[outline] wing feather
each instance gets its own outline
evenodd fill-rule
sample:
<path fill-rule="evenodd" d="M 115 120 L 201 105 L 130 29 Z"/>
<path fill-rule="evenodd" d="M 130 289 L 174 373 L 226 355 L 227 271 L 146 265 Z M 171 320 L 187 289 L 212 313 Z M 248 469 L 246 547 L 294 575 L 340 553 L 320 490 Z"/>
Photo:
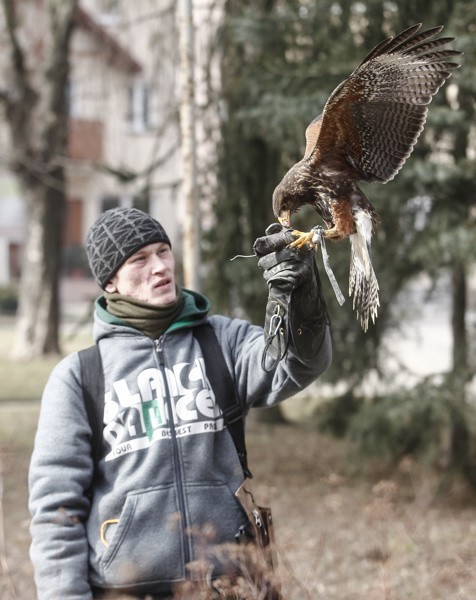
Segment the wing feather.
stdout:
<path fill-rule="evenodd" d="M 306 147 L 304 157 L 305 158 L 310 154 L 316 145 L 320 130 L 322 122 L 322 115 L 319 115 L 311 121 L 306 129 L 305 135 L 306 143 Z"/>
<path fill-rule="evenodd" d="M 336 88 L 327 101 L 322 114 L 311 122 L 306 132 L 306 155 L 312 166 L 346 169 L 349 174 L 357 179 L 386 182 L 392 180 L 411 153 L 426 120 L 427 106 L 444 82 L 459 65 L 450 59 L 462 53 L 443 47 L 454 39 L 447 37 L 433 39 L 443 28 L 436 27 L 420 32 L 421 23 L 406 30 L 394 38 L 385 40 L 372 50 L 354 72 Z"/>
<path fill-rule="evenodd" d="M 421 23 L 412 26 L 405 30 L 395 37 L 390 37 L 384 40 L 377 45 L 363 60 L 360 65 L 361 66 L 365 63 L 370 61 L 381 54 L 391 52 L 392 48 L 395 48 L 395 46 L 412 36 L 418 32 L 422 25 Z"/>

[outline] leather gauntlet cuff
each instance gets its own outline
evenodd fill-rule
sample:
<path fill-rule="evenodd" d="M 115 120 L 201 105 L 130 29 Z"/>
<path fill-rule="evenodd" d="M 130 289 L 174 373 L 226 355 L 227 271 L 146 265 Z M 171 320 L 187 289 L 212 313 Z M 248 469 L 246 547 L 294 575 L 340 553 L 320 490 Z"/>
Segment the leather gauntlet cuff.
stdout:
<path fill-rule="evenodd" d="M 265 347 L 262 358 L 262 366 L 265 371 L 270 370 L 283 358 L 287 351 L 289 340 L 289 329 L 288 325 L 289 321 L 289 311 L 288 296 L 271 288 L 269 292 L 266 308 L 264 328 L 265 343 Z M 271 360 L 268 360 L 268 355 Z"/>
<path fill-rule="evenodd" d="M 326 305 L 322 292 L 320 278 L 313 254 L 309 253 L 309 259 L 312 275 L 300 286 L 292 291 L 289 309 L 289 333 L 298 356 L 307 361 L 312 360 L 320 350 L 326 333 L 326 328 L 330 323 Z"/>
<path fill-rule="evenodd" d="M 269 292 L 265 317 L 264 332 L 266 344 L 261 364 L 265 370 L 271 370 L 285 355 L 290 343 L 294 346 L 296 355 L 302 359 L 308 361 L 314 358 L 322 345 L 327 325 L 329 321 L 313 250 L 296 250 L 286 247 L 262 257 L 259 262 L 269 287 Z"/>

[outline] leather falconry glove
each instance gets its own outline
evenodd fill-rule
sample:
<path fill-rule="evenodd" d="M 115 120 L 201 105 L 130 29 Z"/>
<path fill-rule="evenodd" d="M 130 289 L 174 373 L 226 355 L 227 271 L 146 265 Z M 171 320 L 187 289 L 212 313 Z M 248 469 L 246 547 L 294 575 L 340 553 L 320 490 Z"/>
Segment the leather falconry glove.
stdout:
<path fill-rule="evenodd" d="M 304 360 L 308 361 L 315 357 L 323 342 L 325 333 L 329 320 L 313 250 L 305 248 L 299 250 L 288 246 L 295 239 L 291 229 L 285 229 L 278 223 L 273 224 L 266 229 L 266 236 L 257 239 L 253 246 L 255 253 L 259 258 L 258 264 L 263 270 L 263 276 L 267 283 L 269 289 L 264 328 L 266 343 L 262 364 L 265 370 L 269 370 L 266 360 L 268 353 L 273 362 L 272 369 L 285 356 L 290 342 L 294 345 L 297 355 Z"/>

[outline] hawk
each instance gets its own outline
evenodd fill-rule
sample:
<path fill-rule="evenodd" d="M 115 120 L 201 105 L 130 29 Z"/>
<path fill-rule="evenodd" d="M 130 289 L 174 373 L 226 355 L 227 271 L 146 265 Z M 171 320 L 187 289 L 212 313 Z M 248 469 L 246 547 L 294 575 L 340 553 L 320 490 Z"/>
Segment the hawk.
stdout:
<path fill-rule="evenodd" d="M 377 212 L 357 184 L 358 181 L 386 183 L 394 178 L 411 153 L 425 122 L 429 103 L 451 73 L 459 64 L 450 60 L 462 52 L 443 47 L 455 39 L 450 37 L 437 37 L 444 27 L 435 27 L 421 32 L 422 24 L 416 24 L 396 36 L 384 40 L 373 49 L 347 79 L 340 84 L 329 97 L 322 112 L 307 126 L 305 156 L 287 172 L 273 192 L 273 212 L 283 226 L 291 227 L 291 215 L 306 203 L 314 208 L 321 217 L 326 227 L 322 233 L 325 240 L 350 239 L 351 249 L 349 285 L 349 296 L 353 297 L 353 307 L 364 331 L 368 329 L 369 319 L 375 322 L 379 305 L 378 284 L 370 256 L 371 239 L 379 220 Z M 291 246 L 316 245 L 318 238 L 314 230 L 307 233 L 292 231 L 297 238 Z"/>

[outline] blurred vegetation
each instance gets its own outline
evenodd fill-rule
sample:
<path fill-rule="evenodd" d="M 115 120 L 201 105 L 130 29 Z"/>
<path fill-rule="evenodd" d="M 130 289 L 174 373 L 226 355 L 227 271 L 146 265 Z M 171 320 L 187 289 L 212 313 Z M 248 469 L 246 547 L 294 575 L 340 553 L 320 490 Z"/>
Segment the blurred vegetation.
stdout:
<path fill-rule="evenodd" d="M 12 285 L 0 287 L 0 314 L 5 315 L 13 315 L 16 313 L 18 306 L 18 290 Z"/>
<path fill-rule="evenodd" d="M 261 324 L 267 295 L 254 259 L 229 260 L 237 254 L 252 254 L 252 243 L 274 219 L 271 207 L 272 191 L 287 169 L 302 157 L 305 127 L 321 111 L 330 93 L 379 41 L 423 20 L 424 28 L 445 25 L 444 36 L 455 36 L 454 48 L 465 51 L 461 67 L 443 87 L 430 104 L 426 127 L 412 155 L 394 181 L 386 185 L 365 185 L 365 191 L 382 218 L 373 246 L 373 261 L 381 289 L 381 306 L 376 324 L 364 335 L 355 319 L 350 301 L 339 307 L 321 266 L 321 273 L 333 325 L 334 363 L 323 381 L 346 383 L 347 391 L 335 401 L 333 410 L 327 405 L 327 419 L 337 419 L 339 433 L 351 431 L 367 451 L 381 452 L 383 446 L 396 458 L 403 452 L 437 443 L 440 418 L 452 435 L 450 465 L 474 468 L 468 444 L 463 448 L 456 443 L 456 437 L 472 438 L 467 413 L 471 411 L 465 384 L 475 374 L 467 318 L 468 273 L 476 261 L 476 173 L 475 107 L 476 75 L 476 5 L 470 0 L 403 0 L 397 3 L 374 0 L 351 2 L 288 0 L 229 0 L 226 4 L 226 17 L 218 40 L 222 48 L 222 146 L 218 166 L 219 190 L 213 207 L 217 226 L 208 238 L 211 258 L 207 292 L 217 310 L 245 316 Z M 386 358 L 381 342 L 385 335 L 400 328 L 393 309 L 401 291 L 418 276 L 425 273 L 435 284 L 444 273 L 449 274 L 452 312 L 453 366 L 437 387 L 426 380 L 413 390 L 405 390 L 384 398 L 363 398 L 360 386 L 370 372 L 383 379 L 382 365 Z M 345 242 L 328 246 L 331 263 L 342 289 L 347 289 L 349 248 Z M 319 218 L 309 210 L 293 223 L 302 229 L 317 224 Z M 460 406 L 462 410 L 449 410 L 449 399 Z M 416 442 L 414 429 L 422 429 Z"/>

